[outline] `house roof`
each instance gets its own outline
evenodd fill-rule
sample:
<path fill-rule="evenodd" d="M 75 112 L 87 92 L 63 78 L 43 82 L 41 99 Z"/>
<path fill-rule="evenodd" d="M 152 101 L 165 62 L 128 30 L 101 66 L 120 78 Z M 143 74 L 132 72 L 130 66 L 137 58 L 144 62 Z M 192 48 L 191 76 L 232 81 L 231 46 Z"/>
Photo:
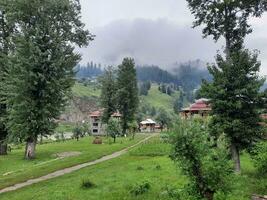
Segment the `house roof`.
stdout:
<path fill-rule="evenodd" d="M 97 111 L 92 112 L 88 115 L 91 117 L 101 117 L 103 113 L 103 110 L 99 110 Z M 114 117 L 121 117 L 122 115 L 118 112 L 113 113 L 111 116 Z"/>
<path fill-rule="evenodd" d="M 210 111 L 212 110 L 210 104 L 207 102 L 210 100 L 206 99 L 202 98 L 203 99 L 199 99 L 194 102 L 196 103 L 191 104 L 190 107 L 182 109 L 182 111 Z"/>
<path fill-rule="evenodd" d="M 151 119 L 147 119 L 145 120 L 140 122 L 140 124 L 144 124 L 142 125 L 149 124 L 155 124 L 157 123 L 153 120 Z"/>
<path fill-rule="evenodd" d="M 88 115 L 91 117 L 99 117 L 103 114 L 102 113 L 101 111 L 96 111 L 92 112 Z"/>

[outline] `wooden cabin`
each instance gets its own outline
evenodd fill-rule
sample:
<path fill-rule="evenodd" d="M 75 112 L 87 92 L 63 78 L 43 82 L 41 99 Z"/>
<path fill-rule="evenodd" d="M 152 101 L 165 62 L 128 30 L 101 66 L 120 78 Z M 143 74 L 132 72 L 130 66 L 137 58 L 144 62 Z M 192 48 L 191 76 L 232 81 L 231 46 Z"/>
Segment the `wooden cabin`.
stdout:
<path fill-rule="evenodd" d="M 195 101 L 195 103 L 191 104 L 189 107 L 185 108 L 182 109 L 180 113 L 181 117 L 185 119 L 190 118 L 196 116 L 205 117 L 209 116 L 212 110 L 212 109 L 207 99 L 202 98 Z"/>

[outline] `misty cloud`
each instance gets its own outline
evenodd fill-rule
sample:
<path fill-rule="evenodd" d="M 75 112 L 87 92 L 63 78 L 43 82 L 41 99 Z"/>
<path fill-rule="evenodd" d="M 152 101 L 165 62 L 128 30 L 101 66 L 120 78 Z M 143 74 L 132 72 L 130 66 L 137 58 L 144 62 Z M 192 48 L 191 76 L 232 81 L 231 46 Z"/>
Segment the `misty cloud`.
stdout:
<path fill-rule="evenodd" d="M 163 66 L 167 66 L 177 61 L 182 62 L 198 59 L 209 61 L 213 60 L 214 55 L 216 51 L 221 45 L 216 44 L 210 39 L 202 39 L 201 32 L 199 29 L 191 29 L 191 27 L 182 27 L 165 19 L 154 20 L 144 19 L 136 19 L 134 20 L 121 20 L 113 22 L 103 27 L 95 29 L 94 34 L 96 34 L 96 38 L 87 49 L 82 50 L 84 58 L 83 62 L 93 60 L 107 64 L 116 64 L 121 62 L 122 58 L 128 56 L 135 58 L 136 62 L 139 64 L 157 64 Z"/>

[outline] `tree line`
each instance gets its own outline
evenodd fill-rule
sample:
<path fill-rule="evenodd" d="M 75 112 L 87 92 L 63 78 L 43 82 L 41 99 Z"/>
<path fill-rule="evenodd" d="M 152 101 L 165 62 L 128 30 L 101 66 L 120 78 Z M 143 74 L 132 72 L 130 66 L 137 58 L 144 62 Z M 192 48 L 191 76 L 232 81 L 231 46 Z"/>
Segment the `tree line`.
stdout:
<path fill-rule="evenodd" d="M 75 46 L 87 46 L 88 42 L 94 37 L 89 31 L 84 29 L 84 25 L 81 21 L 81 8 L 79 0 L 16 0 L 12 1 L 6 0 L 1 0 L 0 5 L 0 99 L 0 145 L 1 149 L 0 154 L 6 154 L 6 147 L 8 140 L 22 142 L 26 142 L 25 153 L 25 159 L 33 159 L 35 156 L 35 147 L 39 136 L 47 136 L 53 133 L 56 126 L 56 121 L 66 104 L 74 82 L 75 73 L 74 68 L 82 57 L 74 51 Z"/>

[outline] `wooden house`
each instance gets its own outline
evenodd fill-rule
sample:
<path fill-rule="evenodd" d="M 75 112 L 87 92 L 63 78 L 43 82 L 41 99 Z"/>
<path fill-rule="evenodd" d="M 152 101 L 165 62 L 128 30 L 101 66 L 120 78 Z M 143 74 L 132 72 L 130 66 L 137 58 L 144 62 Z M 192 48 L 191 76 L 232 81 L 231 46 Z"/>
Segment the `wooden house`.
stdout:
<path fill-rule="evenodd" d="M 210 114 L 212 109 L 211 108 L 210 103 L 209 105 L 208 99 L 206 99 L 202 98 L 195 101 L 196 102 L 192 104 L 189 106 L 191 107 L 183 108 L 180 113 L 181 117 L 185 119 L 190 118 L 195 116 L 206 117 Z"/>

